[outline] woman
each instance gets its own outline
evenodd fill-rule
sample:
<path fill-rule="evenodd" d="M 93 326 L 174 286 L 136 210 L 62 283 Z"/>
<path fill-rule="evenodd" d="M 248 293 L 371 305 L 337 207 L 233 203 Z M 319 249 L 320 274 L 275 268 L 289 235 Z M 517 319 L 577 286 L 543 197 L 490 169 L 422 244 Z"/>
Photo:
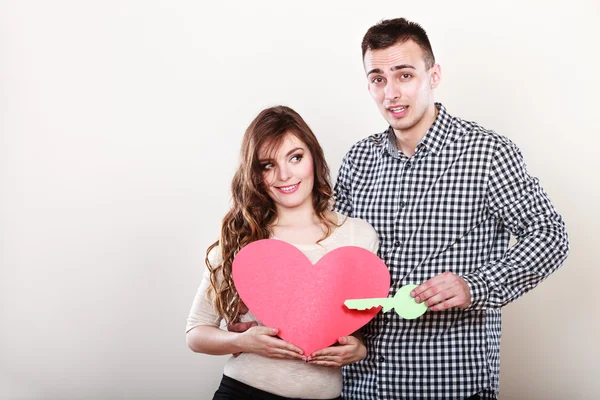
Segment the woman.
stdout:
<path fill-rule="evenodd" d="M 304 355 L 298 347 L 276 337 L 278 327 L 265 327 L 249 312 L 240 316 L 240 308 L 245 309 L 236 291 L 232 278 L 232 262 L 237 252 L 247 244 L 260 239 L 272 238 L 286 241 L 301 250 L 313 264 L 328 252 L 340 246 L 358 246 L 377 252 L 378 238 L 373 228 L 362 220 L 346 217 L 332 211 L 332 190 L 329 178 L 329 170 L 319 143 L 305 121 L 289 107 L 279 106 L 263 110 L 248 127 L 242 142 L 241 163 L 232 181 L 233 205 L 223 220 L 220 239 L 207 249 L 205 273 L 188 318 L 187 341 L 192 351 L 214 355 L 237 354 L 226 363 L 223 379 L 213 399 L 299 399 L 339 399 L 342 383 L 341 366 L 360 360 L 366 356 L 366 349 L 359 338 L 352 336 L 338 338 L 339 345 L 320 350 L 310 355 Z M 257 325 L 242 333 L 230 332 L 218 329 L 223 318 L 227 324 L 240 320 L 244 322 L 256 321 Z"/>

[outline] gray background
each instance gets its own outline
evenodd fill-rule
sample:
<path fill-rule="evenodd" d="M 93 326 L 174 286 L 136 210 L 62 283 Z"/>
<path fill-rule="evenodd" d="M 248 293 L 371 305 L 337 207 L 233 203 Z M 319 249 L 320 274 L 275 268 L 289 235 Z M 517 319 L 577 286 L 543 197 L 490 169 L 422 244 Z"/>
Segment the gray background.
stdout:
<path fill-rule="evenodd" d="M 249 122 L 263 107 L 283 103 L 296 109 L 317 133 L 335 176 L 345 151 L 358 139 L 387 127 L 368 93 L 360 56 L 360 41 L 367 28 L 382 18 L 403 16 L 421 23 L 427 30 L 443 74 L 436 96 L 453 114 L 475 121 L 512 139 L 522 148 L 530 173 L 536 175 L 567 222 L 573 250 L 565 266 L 533 292 L 505 308 L 501 365 L 501 399 L 594 399 L 600 391 L 598 299 L 599 266 L 596 258 L 598 211 L 598 114 L 600 13 L 598 1 L 530 2 L 431 1 L 427 2 L 269 1 L 254 2 L 146 1 L 11 1 L 0 1 L 0 399 L 208 399 L 215 390 L 226 358 L 194 354 L 185 346 L 184 323 L 200 278 L 205 249 L 217 237 L 220 221 L 229 205 L 229 186 L 236 164 L 242 135 Z"/>

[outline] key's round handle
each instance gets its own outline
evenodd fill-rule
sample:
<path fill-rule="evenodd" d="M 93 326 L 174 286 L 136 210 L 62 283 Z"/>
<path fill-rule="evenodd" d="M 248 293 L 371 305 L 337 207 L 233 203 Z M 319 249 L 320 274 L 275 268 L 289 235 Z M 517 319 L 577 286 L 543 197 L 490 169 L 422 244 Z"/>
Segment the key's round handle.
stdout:
<path fill-rule="evenodd" d="M 417 303 L 410 295 L 411 291 L 419 285 L 406 285 L 400 288 L 394 297 L 396 303 L 395 306 L 395 310 L 399 316 L 405 319 L 414 319 L 419 317 L 427 311 L 427 307 L 425 303 Z"/>

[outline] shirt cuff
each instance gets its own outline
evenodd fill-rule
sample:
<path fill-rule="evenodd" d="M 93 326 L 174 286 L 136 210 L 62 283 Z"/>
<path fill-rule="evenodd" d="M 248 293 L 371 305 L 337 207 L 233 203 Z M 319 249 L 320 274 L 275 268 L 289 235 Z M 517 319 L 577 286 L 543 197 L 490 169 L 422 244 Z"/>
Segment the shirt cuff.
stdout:
<path fill-rule="evenodd" d="M 471 302 L 467 309 L 468 310 L 476 310 L 485 308 L 488 297 L 488 288 L 486 282 L 480 274 L 474 273 L 463 276 L 463 278 L 466 282 L 470 290 Z"/>

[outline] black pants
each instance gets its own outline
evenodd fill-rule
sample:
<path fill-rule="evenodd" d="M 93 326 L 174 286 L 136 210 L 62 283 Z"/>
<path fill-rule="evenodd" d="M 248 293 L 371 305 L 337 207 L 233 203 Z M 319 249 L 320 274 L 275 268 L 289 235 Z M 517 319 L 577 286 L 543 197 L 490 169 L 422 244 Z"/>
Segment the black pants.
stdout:
<path fill-rule="evenodd" d="M 245 384 L 227 376 L 223 375 L 223 377 L 219 387 L 214 395 L 213 400 L 300 400 L 280 396 L 261 390 Z M 341 396 L 336 398 L 330 400 L 341 400 Z"/>

